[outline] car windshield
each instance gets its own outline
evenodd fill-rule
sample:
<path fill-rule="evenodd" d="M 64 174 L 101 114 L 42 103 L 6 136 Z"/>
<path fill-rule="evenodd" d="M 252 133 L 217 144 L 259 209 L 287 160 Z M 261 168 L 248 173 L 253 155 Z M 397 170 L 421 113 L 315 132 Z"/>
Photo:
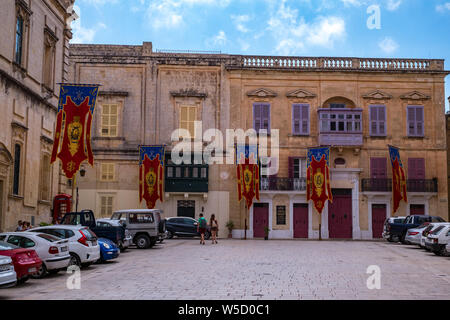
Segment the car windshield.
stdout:
<path fill-rule="evenodd" d="M 111 218 L 111 220 L 120 220 L 121 216 L 121 213 L 114 213 Z"/>
<path fill-rule="evenodd" d="M 47 234 L 41 233 L 42 234 L 38 234 L 37 236 L 50 242 L 60 241 L 61 239 L 57 237 Z"/>
<path fill-rule="evenodd" d="M 429 224 L 429 222 L 424 222 L 426 223 L 423 223 L 419 226 L 416 228 L 419 229 L 424 228 L 428 226 Z"/>
<path fill-rule="evenodd" d="M 76 214 L 69 214 L 71 215 L 66 215 L 62 221 L 61 224 L 68 225 L 77 225 L 81 224 L 81 220 L 80 215 Z"/>
<path fill-rule="evenodd" d="M 6 242 L 0 241 L 0 250 L 9 250 L 18 249 L 19 247 Z"/>
<path fill-rule="evenodd" d="M 430 234 L 435 235 L 439 234 L 445 226 L 439 226 L 431 232 L 430 233 Z"/>

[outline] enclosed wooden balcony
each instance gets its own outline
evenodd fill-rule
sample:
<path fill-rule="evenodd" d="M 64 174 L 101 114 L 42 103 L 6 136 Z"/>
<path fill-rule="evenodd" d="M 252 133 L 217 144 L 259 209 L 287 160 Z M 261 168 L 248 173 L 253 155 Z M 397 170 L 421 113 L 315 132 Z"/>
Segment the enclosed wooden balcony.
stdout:
<path fill-rule="evenodd" d="M 201 165 L 174 165 L 166 165 L 165 170 L 165 192 L 196 193 L 208 193 L 208 180 L 209 170 L 208 165 L 203 164 Z"/>
<path fill-rule="evenodd" d="M 324 146 L 362 146 L 363 142 L 362 123 L 362 108 L 322 108 L 318 110 L 319 128 L 319 145 Z"/>

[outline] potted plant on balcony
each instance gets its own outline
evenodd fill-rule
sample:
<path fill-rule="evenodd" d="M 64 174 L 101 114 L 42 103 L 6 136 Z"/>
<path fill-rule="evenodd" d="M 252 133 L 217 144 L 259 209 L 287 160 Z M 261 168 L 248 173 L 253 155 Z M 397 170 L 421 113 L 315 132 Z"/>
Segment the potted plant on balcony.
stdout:
<path fill-rule="evenodd" d="M 269 233 L 271 230 L 266 226 L 265 228 L 264 226 L 264 231 L 265 235 L 264 239 L 267 240 L 268 240 L 269 234 Z"/>
<path fill-rule="evenodd" d="M 234 222 L 230 220 L 229 220 L 226 225 L 227 228 L 229 232 L 228 237 L 228 238 L 232 238 L 232 231 L 234 227 Z"/>

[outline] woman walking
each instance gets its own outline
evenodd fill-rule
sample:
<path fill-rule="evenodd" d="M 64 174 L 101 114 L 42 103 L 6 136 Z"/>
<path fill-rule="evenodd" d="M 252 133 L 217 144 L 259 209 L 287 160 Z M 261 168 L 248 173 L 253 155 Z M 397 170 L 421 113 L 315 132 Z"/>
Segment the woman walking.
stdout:
<path fill-rule="evenodd" d="M 206 231 L 207 226 L 207 222 L 205 218 L 204 218 L 202 213 L 200 213 L 197 228 L 197 232 L 199 232 L 201 236 L 200 244 L 205 244 L 205 240 L 204 238 Z"/>
<path fill-rule="evenodd" d="M 218 243 L 216 239 L 217 239 L 218 225 L 218 223 L 215 217 L 215 214 L 212 214 L 210 220 L 211 234 L 212 240 L 212 244 L 216 244 Z"/>

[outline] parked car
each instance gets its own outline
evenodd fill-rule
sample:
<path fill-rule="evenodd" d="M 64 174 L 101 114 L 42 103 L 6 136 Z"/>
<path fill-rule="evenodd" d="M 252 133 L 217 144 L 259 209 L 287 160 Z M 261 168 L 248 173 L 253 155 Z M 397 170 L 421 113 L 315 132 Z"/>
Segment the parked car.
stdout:
<path fill-rule="evenodd" d="M 429 222 L 426 222 L 416 228 L 414 228 L 408 229 L 405 239 L 405 241 L 407 244 L 411 244 L 420 245 L 422 233 L 429 224 Z"/>
<path fill-rule="evenodd" d="M 450 253 L 450 240 L 449 242 L 446 246 L 446 252 L 448 256 Z"/>
<path fill-rule="evenodd" d="M 406 218 L 405 216 L 400 216 L 396 217 L 390 217 L 385 220 L 383 230 L 382 237 L 390 242 L 394 242 L 394 241 L 398 242 L 399 241 L 388 232 L 390 222 L 391 223 L 403 223 Z"/>
<path fill-rule="evenodd" d="M 97 237 L 89 228 L 82 226 L 60 225 L 53 226 L 39 227 L 28 230 L 29 232 L 44 233 L 53 235 L 62 239 L 68 239 L 69 253 L 71 257 L 69 265 L 88 266 L 97 261 L 100 257 L 100 247 L 97 242 Z"/>
<path fill-rule="evenodd" d="M 104 227 L 102 228 L 114 226 L 119 226 L 123 227 L 121 221 L 117 220 L 112 220 L 109 218 L 101 218 L 96 220 L 97 227 Z M 123 240 L 119 245 L 121 251 L 125 251 L 131 244 L 132 246 L 132 238 L 130 233 L 128 229 L 124 228 L 125 232 L 125 237 Z"/>
<path fill-rule="evenodd" d="M 406 234 L 408 229 L 415 228 L 421 225 L 426 222 L 445 222 L 445 220 L 439 216 L 417 215 L 410 215 L 401 223 L 389 223 L 387 227 L 387 237 L 392 239 L 392 241 L 399 241 L 405 243 Z"/>
<path fill-rule="evenodd" d="M 432 250 L 430 248 L 426 246 L 426 240 L 430 232 L 434 230 L 436 228 L 441 224 L 444 224 L 441 222 L 438 223 L 434 222 L 436 223 L 431 223 L 423 230 L 421 238 L 421 242 L 420 247 L 425 249 L 428 251 Z"/>
<path fill-rule="evenodd" d="M 13 286 L 17 283 L 17 275 L 14 269 L 14 267 L 12 259 L 8 256 L 0 256 L 0 288 L 5 288 Z"/>
<path fill-rule="evenodd" d="M 117 247 L 115 243 L 108 239 L 104 238 L 98 238 L 98 242 L 100 247 L 100 257 L 99 261 L 101 262 L 105 262 L 105 261 L 114 259 L 118 257 L 120 253 L 120 249 Z"/>
<path fill-rule="evenodd" d="M 431 251 L 437 255 L 446 255 L 446 248 L 445 248 L 449 241 L 450 237 L 450 222 L 445 224 L 440 224 L 429 233 L 425 242 L 426 247 Z"/>
<path fill-rule="evenodd" d="M 39 278 L 43 277 L 48 273 L 54 274 L 68 267 L 70 260 L 70 256 L 68 248 L 68 240 L 62 240 L 62 239 L 45 233 L 23 232 L 10 232 L 0 234 L 0 241 L 4 241 L 22 248 L 32 249 L 35 250 L 39 257 L 43 262 L 38 272 L 34 277 Z"/>
<path fill-rule="evenodd" d="M 198 223 L 195 219 L 188 217 L 170 217 L 166 219 L 167 238 L 171 239 L 175 236 L 182 237 L 190 237 L 201 236 L 197 230 Z M 207 241 L 210 237 L 211 231 L 209 225 L 204 236 Z"/>
<path fill-rule="evenodd" d="M 164 211 L 157 209 L 131 209 L 127 210 L 115 211 L 110 219 L 113 220 L 121 221 L 122 225 L 128 230 L 132 238 L 133 243 L 140 249 L 148 248 L 154 246 L 156 242 L 165 236 L 165 221 L 162 217 Z"/>
<path fill-rule="evenodd" d="M 65 214 L 61 221 L 61 224 L 66 225 L 79 225 L 87 227 L 97 235 L 97 237 L 107 238 L 117 244 L 120 248 L 124 248 L 124 242 L 126 237 L 125 233 L 125 229 L 122 225 L 102 224 L 98 225 L 96 221 L 95 216 L 92 210 L 83 210 L 80 212 L 73 212 Z"/>
<path fill-rule="evenodd" d="M 27 281 L 31 275 L 36 274 L 41 266 L 42 265 L 42 261 L 37 254 L 33 249 L 24 249 L 6 242 L 0 241 L 0 255 L 7 256 L 11 258 L 14 266 L 14 269 L 17 275 L 17 283 L 23 283 Z"/>

